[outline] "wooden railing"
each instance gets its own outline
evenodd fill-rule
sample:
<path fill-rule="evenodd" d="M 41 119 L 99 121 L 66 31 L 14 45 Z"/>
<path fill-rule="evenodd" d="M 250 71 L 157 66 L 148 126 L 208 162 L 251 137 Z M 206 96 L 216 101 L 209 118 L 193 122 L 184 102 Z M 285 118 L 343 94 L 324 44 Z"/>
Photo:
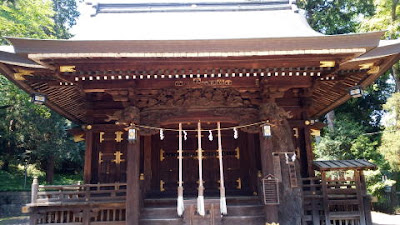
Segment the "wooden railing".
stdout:
<path fill-rule="evenodd" d="M 126 212 L 125 208 L 126 188 L 126 183 L 101 184 L 53 185 L 39 185 L 36 178 L 32 185 L 32 192 L 31 203 L 27 205 L 27 210 L 30 214 L 30 224 L 54 224 L 77 225 L 102 224 L 125 224 Z"/>
<path fill-rule="evenodd" d="M 115 183 L 111 184 L 95 184 L 73 185 L 62 186 L 56 185 L 47 186 L 41 185 L 38 186 L 39 191 L 37 192 L 36 197 L 35 204 L 45 203 L 70 202 L 82 202 L 89 201 L 93 202 L 100 201 L 108 201 L 125 200 L 126 192 L 126 184 L 120 183 Z"/>
<path fill-rule="evenodd" d="M 336 225 L 348 224 L 355 225 L 365 224 L 366 218 L 369 211 L 364 208 L 365 205 L 369 204 L 369 196 L 364 193 L 360 186 L 360 181 L 355 178 L 357 177 L 338 178 L 334 179 L 327 177 L 324 181 L 320 177 L 302 178 L 303 192 L 303 206 L 304 210 L 303 219 L 303 225 L 319 225 L 321 224 Z"/>

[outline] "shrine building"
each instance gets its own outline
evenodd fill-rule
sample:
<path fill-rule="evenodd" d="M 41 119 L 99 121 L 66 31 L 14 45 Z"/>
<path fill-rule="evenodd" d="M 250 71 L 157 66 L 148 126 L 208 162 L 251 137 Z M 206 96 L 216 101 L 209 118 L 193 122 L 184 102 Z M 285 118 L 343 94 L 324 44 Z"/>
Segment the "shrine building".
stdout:
<path fill-rule="evenodd" d="M 311 29 L 301 11 L 289 0 L 263 0 L 257 1 L 233 0 L 226 2 L 214 0 L 185 2 L 174 0 L 163 3 L 152 1 L 137 1 L 133 3 L 109 1 L 100 1 L 89 4 L 92 13 L 79 33 L 72 40 L 45 40 L 7 37 L 13 48 L 0 47 L 0 72 L 33 97 L 35 103 L 44 104 L 66 118 L 82 126 L 82 129 L 71 130 L 77 141 L 85 140 L 84 183 L 63 186 L 41 185 L 35 179 L 32 185 L 32 202 L 23 208 L 30 216 L 30 224 L 101 225 L 213 224 L 286 225 L 371 225 L 370 199 L 366 192 L 363 170 L 376 168 L 373 164 L 363 159 L 328 161 L 314 161 L 312 144 L 323 125 L 317 119 L 350 99 L 362 95 L 362 90 L 373 82 L 399 60 L 400 44 L 398 40 L 381 40 L 385 32 L 377 32 L 337 35 L 324 35 Z"/>

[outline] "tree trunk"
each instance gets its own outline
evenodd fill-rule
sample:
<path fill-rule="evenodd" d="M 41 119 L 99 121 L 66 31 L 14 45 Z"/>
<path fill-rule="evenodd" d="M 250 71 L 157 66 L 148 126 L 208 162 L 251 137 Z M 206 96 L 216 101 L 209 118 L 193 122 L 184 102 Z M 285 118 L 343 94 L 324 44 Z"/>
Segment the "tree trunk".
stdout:
<path fill-rule="evenodd" d="M 54 170 L 55 166 L 54 157 L 52 154 L 48 159 L 46 163 L 46 181 L 48 184 L 52 184 L 54 180 Z"/>
<path fill-rule="evenodd" d="M 331 111 L 326 114 L 326 116 L 328 127 L 331 130 L 335 129 L 334 128 L 335 114 L 334 110 Z"/>
<path fill-rule="evenodd" d="M 396 64 L 392 66 L 391 71 L 392 76 L 394 81 L 395 81 L 395 90 L 396 92 L 400 92 L 400 78 L 398 72 L 398 68 L 396 68 Z"/>

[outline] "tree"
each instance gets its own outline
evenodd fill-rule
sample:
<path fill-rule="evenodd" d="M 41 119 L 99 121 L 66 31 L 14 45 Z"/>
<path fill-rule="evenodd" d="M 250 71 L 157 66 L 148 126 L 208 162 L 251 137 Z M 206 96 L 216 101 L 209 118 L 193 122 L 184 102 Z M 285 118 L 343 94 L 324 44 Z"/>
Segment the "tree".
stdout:
<path fill-rule="evenodd" d="M 372 16 L 365 18 L 360 27 L 360 31 L 379 31 L 386 30 L 385 37 L 387 39 L 396 39 L 400 37 L 400 25 L 399 27 L 400 19 L 400 0 L 375 0 L 376 13 Z M 392 77 L 395 82 L 396 92 L 400 92 L 400 66 L 398 62 L 392 66 L 391 73 Z"/>
<path fill-rule="evenodd" d="M 52 8 L 53 6 L 51 1 L 35 0 L 16 0 L 11 2 L 2 0 L 4 1 L 0 1 L 0 44 L 5 44 L 7 43 L 3 37 L 9 36 L 20 37 L 43 38 L 56 38 L 52 35 L 54 32 L 54 26 L 55 24 L 52 18 L 55 14 Z"/>
<path fill-rule="evenodd" d="M 399 140 L 400 134 L 400 93 L 394 93 L 384 106 L 385 110 L 387 110 L 390 119 L 386 123 L 385 129 L 383 133 L 382 140 L 382 144 L 378 150 L 384 155 L 386 160 L 390 163 L 392 169 L 397 172 L 400 172 L 400 138 Z"/>
<path fill-rule="evenodd" d="M 3 162 L 3 169 L 8 169 L 9 163 L 18 163 L 22 161 L 22 156 L 26 151 L 31 151 L 31 161 L 37 164 L 46 171 L 46 179 L 50 184 L 52 181 L 55 167 L 65 160 L 73 160 L 82 162 L 82 147 L 74 143 L 65 130 L 72 126 L 70 122 L 50 110 L 44 106 L 40 106 L 30 103 L 30 97 L 0 74 L 0 115 L 2 119 L 0 122 L 0 158 Z M 0 0 L 0 37 L 7 36 L 39 38 L 43 39 L 62 38 L 67 38 L 71 37 L 68 31 L 71 26 L 75 24 L 75 20 L 79 14 L 74 0 Z M 0 39 L 1 45 L 6 43 L 5 39 Z"/>
<path fill-rule="evenodd" d="M 76 0 L 53 0 L 53 4 L 55 13 L 53 18 L 55 23 L 54 28 L 54 32 L 56 37 L 59 38 L 68 39 L 72 37 L 72 35 L 68 32 L 70 27 L 74 26 L 76 23 L 76 19 L 79 15 L 79 12 L 77 10 Z"/>
<path fill-rule="evenodd" d="M 373 0 L 337 0 L 333 1 L 329 0 L 298 0 L 298 6 L 301 8 L 306 10 L 307 14 L 307 18 L 309 23 L 313 29 L 328 35 L 335 34 L 342 34 L 354 32 L 356 31 L 359 23 L 362 16 L 369 16 L 374 13 L 374 9 Z"/>

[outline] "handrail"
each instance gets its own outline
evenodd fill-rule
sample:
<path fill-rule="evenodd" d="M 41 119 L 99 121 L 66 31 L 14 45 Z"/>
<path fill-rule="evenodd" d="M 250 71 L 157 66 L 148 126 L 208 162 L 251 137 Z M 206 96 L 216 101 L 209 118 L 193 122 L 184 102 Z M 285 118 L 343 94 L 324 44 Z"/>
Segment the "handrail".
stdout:
<path fill-rule="evenodd" d="M 36 177 L 35 177 L 32 184 L 32 190 L 31 205 L 68 202 L 88 202 L 95 201 L 93 202 L 119 201 L 124 200 L 126 195 L 126 183 L 95 184 L 85 184 L 63 185 L 39 185 Z"/>

